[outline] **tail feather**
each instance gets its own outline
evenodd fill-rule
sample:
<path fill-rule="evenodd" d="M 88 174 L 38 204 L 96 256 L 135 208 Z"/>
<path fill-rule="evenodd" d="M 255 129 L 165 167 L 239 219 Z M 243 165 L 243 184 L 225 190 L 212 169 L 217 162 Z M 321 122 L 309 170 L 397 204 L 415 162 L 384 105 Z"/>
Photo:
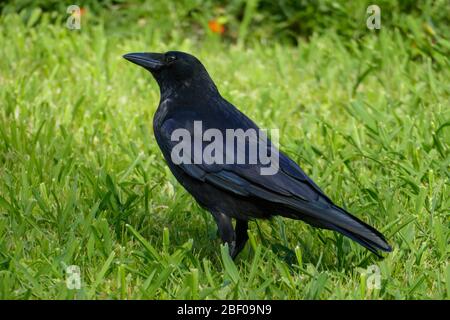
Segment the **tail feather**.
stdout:
<path fill-rule="evenodd" d="M 306 205 L 306 203 L 296 202 L 294 206 L 293 203 L 288 204 L 289 209 L 286 213 L 286 216 L 291 218 L 300 219 L 315 226 L 336 231 L 355 241 L 377 255 L 378 250 L 389 252 L 393 250 L 388 243 L 384 235 L 371 226 L 352 215 L 343 209 L 334 205 L 328 206 L 327 207 Z"/>
<path fill-rule="evenodd" d="M 357 234 L 341 228 L 336 226 L 332 229 L 344 235 L 363 246 L 373 253 L 379 257 L 381 257 L 378 252 L 378 250 L 380 250 L 388 252 L 392 251 L 392 249 L 387 242 L 382 246 L 373 242 L 372 241 Z"/>
<path fill-rule="evenodd" d="M 371 226 L 352 215 L 343 209 L 337 207 L 333 207 L 333 210 L 336 211 L 336 214 L 346 216 L 345 223 L 346 224 L 332 223 L 332 229 L 336 230 L 346 236 L 359 243 L 374 253 L 378 250 L 389 252 L 393 250 L 392 249 L 383 234 Z M 350 224 L 347 218 L 351 219 Z"/>

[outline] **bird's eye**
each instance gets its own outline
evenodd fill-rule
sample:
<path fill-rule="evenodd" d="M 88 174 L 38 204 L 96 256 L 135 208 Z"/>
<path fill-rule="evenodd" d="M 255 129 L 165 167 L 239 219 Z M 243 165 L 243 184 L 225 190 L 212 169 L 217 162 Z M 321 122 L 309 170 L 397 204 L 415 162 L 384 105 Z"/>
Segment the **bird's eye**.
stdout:
<path fill-rule="evenodd" d="M 170 63 L 176 60 L 177 58 L 175 56 L 171 55 L 167 56 L 166 57 L 166 62 L 169 63 Z"/>

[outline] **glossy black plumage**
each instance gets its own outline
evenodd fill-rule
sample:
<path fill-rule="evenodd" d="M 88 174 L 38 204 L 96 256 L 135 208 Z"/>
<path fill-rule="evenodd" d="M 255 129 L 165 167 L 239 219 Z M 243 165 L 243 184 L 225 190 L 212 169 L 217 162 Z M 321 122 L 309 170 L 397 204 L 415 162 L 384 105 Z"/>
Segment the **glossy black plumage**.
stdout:
<path fill-rule="evenodd" d="M 260 175 L 261 164 L 175 164 L 171 156 L 172 148 L 177 144 L 171 138 L 173 131 L 180 128 L 186 129 L 193 135 L 194 121 L 202 121 L 203 130 L 213 128 L 218 129 L 225 134 L 225 129 L 259 129 L 256 124 L 221 96 L 203 65 L 194 56 L 181 52 L 172 51 L 165 54 L 147 53 L 126 54 L 124 58 L 149 70 L 159 84 L 161 97 L 159 106 L 155 114 L 153 123 L 155 137 L 167 163 L 175 177 L 200 205 L 212 213 L 218 226 L 220 235 L 223 241 L 229 244 L 233 258 L 241 251 L 247 240 L 247 221 L 256 218 L 269 218 L 275 214 L 304 221 L 314 226 L 333 230 L 341 233 L 359 243 L 375 253 L 379 250 L 391 251 L 391 248 L 381 233 L 334 204 L 294 161 L 280 151 L 278 171 L 275 175 Z M 236 227 L 234 230 L 231 218 L 236 218 Z M 252 142 L 262 146 L 261 140 Z M 268 148 L 274 148 L 269 139 Z M 233 152 L 224 147 L 224 153 Z"/>

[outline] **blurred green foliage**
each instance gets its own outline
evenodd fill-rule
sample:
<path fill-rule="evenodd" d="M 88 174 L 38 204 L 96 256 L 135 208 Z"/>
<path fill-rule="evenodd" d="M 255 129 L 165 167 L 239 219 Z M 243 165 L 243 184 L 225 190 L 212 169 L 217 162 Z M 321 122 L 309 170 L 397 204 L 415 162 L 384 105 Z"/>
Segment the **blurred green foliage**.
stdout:
<path fill-rule="evenodd" d="M 210 1 L 192 0 L 168 1 L 107 0 L 103 1 L 84 0 L 73 3 L 83 8 L 82 23 L 91 27 L 99 24 L 115 35 L 133 37 L 139 33 L 149 39 L 157 39 L 164 42 L 180 42 L 186 39 L 194 41 L 211 38 L 241 46 L 249 42 L 257 42 L 270 45 L 277 43 L 298 45 L 303 40 L 316 35 L 331 33 L 342 37 L 344 45 L 351 47 L 356 42 L 374 32 L 382 32 L 383 28 L 397 31 L 404 38 L 411 59 L 426 59 L 431 58 L 437 68 L 448 67 L 448 61 L 445 57 L 450 56 L 450 5 L 448 0 L 425 1 L 401 0 L 392 1 L 384 0 L 375 1 L 381 10 L 381 30 L 367 31 L 366 20 L 369 16 L 366 11 L 372 1 L 360 0 L 356 1 L 310 0 L 230 0 Z M 31 26 L 40 23 L 64 24 L 68 17 L 67 8 L 68 4 L 55 0 L 14 0 L 0 4 L 1 14 L 19 13 L 26 25 Z M 214 34 L 208 27 L 208 21 L 217 21 L 224 26 L 225 32 L 221 34 Z"/>
<path fill-rule="evenodd" d="M 84 9 L 83 21 L 89 20 L 89 25 L 103 24 L 106 30 L 114 30 L 116 34 L 132 36 L 139 32 L 151 37 L 155 36 L 165 42 L 181 40 L 187 38 L 195 41 L 207 37 L 215 37 L 220 41 L 236 43 L 240 46 L 251 41 L 266 43 L 299 44 L 302 39 L 308 39 L 315 34 L 333 33 L 342 37 L 347 45 L 362 38 L 369 36 L 371 32 L 383 32 L 379 30 L 368 32 L 366 25 L 367 7 L 374 2 L 363 0 L 358 1 L 308 0 L 225 0 L 204 2 L 199 0 L 163 1 L 114 0 L 94 1 L 72 1 Z M 450 6 L 447 0 L 426 1 L 422 0 L 400 0 L 394 1 L 380 0 L 375 2 L 381 9 L 381 28 L 396 29 L 405 40 L 412 59 L 430 57 L 438 67 L 447 66 L 445 57 L 450 55 Z M 0 9 L 3 15 L 10 13 L 19 13 L 26 24 L 31 26 L 43 20 L 58 24 L 64 23 L 68 16 L 67 9 L 68 4 L 55 0 L 13 0 L 8 2 L 0 3 Z M 208 27 L 208 21 L 217 21 L 224 26 L 225 32 L 221 34 L 214 34 Z"/>
<path fill-rule="evenodd" d="M 173 28 L 184 28 L 184 32 L 191 36 L 203 36 L 207 20 L 219 19 L 227 26 L 227 39 L 237 40 L 240 32 L 245 32 L 248 37 L 267 40 L 274 39 L 282 41 L 296 42 L 299 37 L 309 37 L 315 33 L 323 33 L 332 30 L 345 37 L 356 38 L 364 36 L 367 32 L 365 21 L 367 17 L 366 10 L 369 5 L 376 4 L 381 8 L 382 26 L 397 28 L 405 33 L 416 32 L 411 27 L 411 21 L 420 20 L 425 32 L 432 36 L 449 37 L 450 5 L 448 0 L 397 0 L 393 1 L 385 0 L 372 1 L 364 0 L 353 1 L 315 0 L 226 0 L 215 1 L 185 0 L 178 1 L 130 0 L 74 1 L 72 3 L 88 9 L 91 14 L 91 19 L 100 21 L 103 16 L 108 15 L 108 27 L 132 27 L 136 25 L 154 27 L 166 36 L 170 36 Z M 64 12 L 70 3 L 53 0 L 14 0 L 0 3 L 0 9 L 3 13 L 22 12 L 24 19 L 30 19 L 32 10 L 38 8 L 44 12 L 55 13 L 54 18 Z M 242 25 L 246 21 L 249 31 L 242 30 Z"/>

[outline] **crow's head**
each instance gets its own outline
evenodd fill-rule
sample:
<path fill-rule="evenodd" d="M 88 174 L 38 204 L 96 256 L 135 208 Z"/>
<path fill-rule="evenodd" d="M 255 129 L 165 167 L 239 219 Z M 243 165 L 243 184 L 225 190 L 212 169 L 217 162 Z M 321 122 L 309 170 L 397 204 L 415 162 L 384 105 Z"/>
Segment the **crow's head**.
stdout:
<path fill-rule="evenodd" d="M 130 53 L 123 56 L 126 59 L 150 71 L 158 83 L 160 87 L 162 95 L 164 95 L 175 90 L 198 90 L 202 88 L 206 90 L 209 88 L 216 90 L 216 88 L 205 68 L 197 58 L 190 54 L 178 51 L 171 51 L 164 53 Z"/>

